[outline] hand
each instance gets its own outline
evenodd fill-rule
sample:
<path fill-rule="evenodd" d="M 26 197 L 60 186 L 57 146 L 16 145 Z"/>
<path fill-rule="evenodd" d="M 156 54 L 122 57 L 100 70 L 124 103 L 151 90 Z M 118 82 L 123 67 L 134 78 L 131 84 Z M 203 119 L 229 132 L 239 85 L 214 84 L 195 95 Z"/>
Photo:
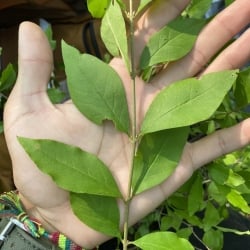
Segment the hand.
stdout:
<path fill-rule="evenodd" d="M 35 138 L 47 138 L 78 146 L 84 150 L 95 154 L 109 167 L 124 196 L 126 196 L 130 159 L 131 143 L 126 135 L 116 131 L 111 122 L 106 122 L 101 126 L 97 126 L 85 118 L 75 107 L 71 101 L 58 105 L 53 105 L 49 100 L 46 93 L 46 88 L 53 64 L 51 51 L 43 32 L 34 24 L 25 22 L 20 25 L 19 36 L 19 70 L 17 82 L 7 102 L 4 115 L 5 135 L 13 164 L 14 178 L 16 186 L 20 192 L 21 199 L 28 213 L 39 219 L 48 230 L 54 230 L 62 232 L 78 244 L 90 249 L 109 238 L 91 229 L 80 221 L 73 213 L 70 206 L 68 192 L 57 187 L 50 177 L 42 173 L 32 162 L 18 142 L 16 136 Z M 162 88 L 175 81 L 200 74 L 227 69 L 233 69 L 242 66 L 250 57 L 250 34 L 249 30 L 232 44 L 221 52 L 206 68 L 204 67 L 213 56 L 224 46 L 227 41 L 244 28 L 250 21 L 250 9 L 249 0 L 238 0 L 221 13 L 201 32 L 193 49 L 189 54 L 179 61 L 172 63 L 152 80 L 151 84 L 145 84 L 141 79 L 137 78 L 137 104 L 138 126 L 153 99 Z M 173 174 L 160 185 L 135 197 L 131 204 L 130 224 L 134 223 L 143 217 L 154 209 L 188 179 L 197 168 L 226 153 L 247 145 L 250 138 L 250 120 L 246 120 L 235 126 L 219 131 L 192 144 L 186 144 L 181 160 Z M 136 33 L 138 57 L 149 37 L 167 23 L 178 15 L 188 3 L 188 0 L 171 0 L 167 1 L 156 1 L 149 11 L 142 16 L 138 22 Z M 130 104 L 130 78 L 121 60 L 116 58 L 111 61 L 111 66 L 118 72 L 124 83 L 128 101 Z M 123 202 L 119 201 L 120 211 L 124 209 Z"/>

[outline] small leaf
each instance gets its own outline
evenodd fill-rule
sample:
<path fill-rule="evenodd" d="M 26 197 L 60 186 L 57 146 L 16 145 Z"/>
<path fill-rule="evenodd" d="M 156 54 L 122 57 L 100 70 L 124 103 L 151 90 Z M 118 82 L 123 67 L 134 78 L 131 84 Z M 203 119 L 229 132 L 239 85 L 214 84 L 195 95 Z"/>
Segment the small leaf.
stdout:
<path fill-rule="evenodd" d="M 182 57 L 188 53 L 193 46 L 197 36 L 199 32 L 204 25 L 206 21 L 180 17 L 170 23 L 150 38 L 149 42 L 143 51 L 140 60 L 140 68 L 145 69 L 150 66 L 160 63 L 164 63 L 176 60 Z"/>
<path fill-rule="evenodd" d="M 208 202 L 206 208 L 205 215 L 203 220 L 204 230 L 207 231 L 221 222 L 223 219 L 220 215 L 218 209 L 214 207 L 214 205 L 210 202 Z"/>
<path fill-rule="evenodd" d="M 111 1 L 111 2 L 102 20 L 101 29 L 101 35 L 102 39 L 106 46 L 108 50 L 113 56 L 117 57 L 121 55 L 128 69 L 130 70 L 130 66 L 128 55 L 128 48 L 125 23 L 120 6 L 117 2 L 118 1 Z"/>
<path fill-rule="evenodd" d="M 231 169 L 229 171 L 229 175 L 227 180 L 226 183 L 228 185 L 232 187 L 237 187 L 245 183 L 245 181 L 243 177 L 236 173 Z"/>
<path fill-rule="evenodd" d="M 141 133 L 144 134 L 166 129 L 191 125 L 209 118 L 214 113 L 233 84 L 237 77 L 236 71 L 224 71 L 222 72 L 212 73 L 204 76 L 199 80 L 192 78 L 183 80 L 175 83 L 167 87 L 157 95 L 148 110 L 145 116 L 141 129 Z"/>
<path fill-rule="evenodd" d="M 196 212 L 197 212 L 201 209 L 203 202 L 203 192 L 202 179 L 200 175 L 198 174 L 194 181 L 194 182 L 191 187 L 188 197 L 188 207 L 187 207 L 189 215 L 191 216 Z"/>
<path fill-rule="evenodd" d="M 224 185 L 227 180 L 229 176 L 229 168 L 223 164 L 217 163 L 213 162 L 215 163 L 211 163 L 208 169 L 208 173 L 210 178 L 217 183 L 221 185 Z"/>
<path fill-rule="evenodd" d="M 94 155 L 84 151 L 79 148 L 55 141 L 44 139 L 31 139 L 18 137 L 18 139 L 25 150 L 37 166 L 45 173 L 51 176 L 58 186 L 72 192 L 83 193 L 116 197 L 121 197 L 120 192 L 112 175 L 108 169 L 101 160 L 100 160 Z"/>
<path fill-rule="evenodd" d="M 227 196 L 227 200 L 235 207 L 241 209 L 241 211 L 246 212 L 244 213 L 250 214 L 250 208 L 247 202 L 240 193 L 233 189 L 232 189 L 230 193 Z"/>
<path fill-rule="evenodd" d="M 223 246 L 223 234 L 222 232 L 218 230 L 211 229 L 207 231 L 206 231 L 203 237 L 204 244 L 205 243 L 208 247 L 208 249 L 217 250 L 221 250 Z"/>
<path fill-rule="evenodd" d="M 190 244 L 188 240 L 181 238 L 178 237 L 175 233 L 169 232 L 157 232 L 149 234 L 148 234 L 140 238 L 133 242 L 133 244 L 140 248 L 144 250 L 175 250 L 179 249 L 184 250 L 194 250 L 194 247 Z"/>
<path fill-rule="evenodd" d="M 139 6 L 137 10 L 136 15 L 140 13 L 148 4 L 152 2 L 152 0 L 141 0 Z"/>
<path fill-rule="evenodd" d="M 130 120 L 128 112 L 127 102 L 123 85 L 121 80 L 117 73 L 108 65 L 93 56 L 86 54 L 81 54 L 74 48 L 68 45 L 64 42 L 62 42 L 63 55 L 69 91 L 73 102 L 80 111 L 89 119 L 97 124 L 101 124 L 103 121 L 108 119 L 113 121 L 118 129 L 124 132 L 129 133 Z"/>
<path fill-rule="evenodd" d="M 250 103 L 250 83 L 249 85 L 250 79 L 250 68 L 240 72 L 236 82 L 234 93 L 236 102 L 239 107 L 242 108 L 246 106 Z"/>
<path fill-rule="evenodd" d="M 100 232 L 113 237 L 120 237 L 119 224 L 119 211 L 116 199 L 111 197 L 100 196 L 85 194 L 70 193 L 70 200 L 72 208 L 76 216 L 83 222 L 90 227 Z"/>
<path fill-rule="evenodd" d="M 47 90 L 47 93 L 52 103 L 61 103 L 64 99 L 66 96 L 66 94 L 64 92 L 57 88 L 51 88 Z"/>
<path fill-rule="evenodd" d="M 192 0 L 190 4 L 185 11 L 185 14 L 192 18 L 204 18 L 206 13 L 211 5 L 211 0 Z"/>
<path fill-rule="evenodd" d="M 94 18 L 101 18 L 103 17 L 108 6 L 110 2 L 110 0 L 87 0 L 87 6 L 89 11 Z"/>
<path fill-rule="evenodd" d="M 9 90 L 14 85 L 16 78 L 16 73 L 12 64 L 8 64 L 6 68 L 3 71 L 0 80 L 0 91 Z"/>
<path fill-rule="evenodd" d="M 140 193 L 159 184 L 172 174 L 178 163 L 182 154 L 183 148 L 187 140 L 189 128 L 185 127 L 184 128 L 172 129 L 146 135 L 142 139 L 139 146 L 137 155 L 135 158 L 135 162 L 132 185 L 135 193 Z"/>

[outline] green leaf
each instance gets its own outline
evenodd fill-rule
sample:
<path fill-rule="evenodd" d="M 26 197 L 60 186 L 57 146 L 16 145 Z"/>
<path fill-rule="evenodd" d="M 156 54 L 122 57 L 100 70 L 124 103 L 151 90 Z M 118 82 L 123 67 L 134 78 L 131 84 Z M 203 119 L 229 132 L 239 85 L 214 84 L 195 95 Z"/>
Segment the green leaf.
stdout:
<path fill-rule="evenodd" d="M 206 231 L 203 237 L 204 244 L 205 243 L 208 247 L 208 249 L 217 250 L 221 250 L 223 246 L 223 234 L 222 232 L 218 230 L 211 229 L 207 231 Z"/>
<path fill-rule="evenodd" d="M 117 57 L 121 55 L 128 69 L 130 70 L 130 65 L 128 55 L 128 48 L 125 23 L 120 6 L 116 1 L 112 1 L 109 6 L 102 20 L 101 29 L 101 35 L 102 39 L 108 50 L 113 56 Z"/>
<path fill-rule="evenodd" d="M 140 68 L 145 69 L 150 66 L 160 63 L 170 62 L 178 59 L 182 57 L 188 53 L 192 48 L 199 32 L 205 23 L 203 20 L 199 20 L 180 17 L 170 23 L 162 29 L 157 33 L 151 37 L 147 45 L 144 49 L 141 56 L 140 61 Z"/>
<path fill-rule="evenodd" d="M 203 202 L 203 190 L 202 179 L 200 175 L 198 174 L 194 181 L 194 182 L 191 187 L 190 191 L 188 195 L 188 207 L 187 207 L 189 215 L 192 216 L 193 214 L 201 209 Z"/>
<path fill-rule="evenodd" d="M 66 96 L 66 94 L 64 92 L 57 88 L 51 88 L 47 90 L 47 93 L 52 103 L 61 103 Z"/>
<path fill-rule="evenodd" d="M 152 2 L 152 0 L 141 0 L 139 6 L 137 10 L 136 15 L 140 13 L 148 4 Z"/>
<path fill-rule="evenodd" d="M 231 191 L 229 187 L 224 185 L 218 185 L 213 181 L 209 184 L 208 188 L 208 192 L 210 197 L 216 201 L 216 202 L 222 206 L 223 205 L 227 202 L 226 198 L 227 194 Z"/>
<path fill-rule="evenodd" d="M 3 71 L 0 80 L 0 91 L 7 90 L 8 90 L 14 85 L 16 78 L 16 73 L 12 64 L 8 64 L 6 68 Z"/>
<path fill-rule="evenodd" d="M 44 31 L 46 35 L 50 45 L 51 49 L 54 50 L 56 49 L 56 40 L 53 39 L 53 33 L 51 24 L 48 24 L 48 25 Z"/>
<path fill-rule="evenodd" d="M 211 5 L 211 0 L 192 0 L 190 4 L 185 11 L 185 14 L 192 18 L 204 18 L 206 13 Z"/>
<path fill-rule="evenodd" d="M 18 137 L 18 139 L 21 144 L 30 157 L 39 168 L 45 173 L 51 176 L 58 186 L 72 192 L 79 193 L 84 193 L 116 197 L 122 197 L 114 179 L 108 168 L 104 165 L 105 164 L 94 155 L 84 151 L 77 147 L 71 146 L 60 142 L 44 139 L 31 139 Z"/>
<path fill-rule="evenodd" d="M 240 72 L 236 82 L 236 85 L 234 90 L 235 98 L 237 105 L 242 108 L 246 106 L 250 103 L 250 83 L 249 85 L 250 79 L 250 68 Z"/>
<path fill-rule="evenodd" d="M 135 158 L 135 162 L 132 185 L 133 187 L 134 193 L 140 193 L 159 184 L 165 180 L 169 176 L 170 176 L 178 164 L 179 161 L 182 154 L 183 148 L 187 140 L 187 137 L 189 132 L 189 128 L 186 127 L 182 128 L 167 130 L 149 134 L 143 137 L 140 143 L 137 154 Z"/>
<path fill-rule="evenodd" d="M 230 193 L 227 196 L 227 200 L 235 207 L 241 209 L 241 211 L 246 212 L 244 213 L 250 214 L 250 208 L 247 202 L 239 192 L 233 189 L 232 189 Z"/>
<path fill-rule="evenodd" d="M 154 233 L 148 234 L 140 238 L 133 242 L 133 244 L 142 249 L 145 250 L 173 250 L 179 249 L 184 250 L 194 250 L 194 247 L 190 244 L 188 240 L 181 238 L 178 237 L 175 233 L 169 232 L 156 232 Z"/>
<path fill-rule="evenodd" d="M 214 205 L 210 202 L 208 202 L 206 207 L 204 219 L 203 220 L 204 230 L 207 231 L 221 222 L 223 219 L 220 215 L 218 209 L 214 207 Z"/>
<path fill-rule="evenodd" d="M 221 103 L 224 97 L 235 81 L 237 77 L 237 71 L 225 71 L 221 72 L 213 73 L 204 76 L 199 80 L 192 78 L 179 81 L 167 87 L 157 95 L 148 110 L 145 116 L 141 129 L 141 133 L 144 134 L 166 129 L 191 125 L 209 118 L 215 111 Z"/>
<path fill-rule="evenodd" d="M 217 183 L 223 186 L 228 179 L 229 175 L 229 168 L 226 166 L 222 164 L 216 163 L 215 162 L 211 164 L 210 165 L 208 168 L 208 173 L 210 178 Z"/>
<path fill-rule="evenodd" d="M 110 2 L 110 0 L 87 0 L 87 6 L 89 11 L 94 18 L 101 18 L 103 17 L 108 6 Z"/>
<path fill-rule="evenodd" d="M 70 200 L 72 208 L 76 216 L 87 225 L 92 228 L 100 232 L 113 237 L 120 237 L 119 224 L 119 211 L 116 199 L 111 197 L 100 196 L 85 194 L 70 193 Z"/>
<path fill-rule="evenodd" d="M 130 120 L 128 112 L 127 102 L 122 81 L 116 72 L 108 65 L 93 56 L 86 54 L 81 54 L 74 48 L 68 45 L 64 42 L 62 42 L 62 47 L 68 86 L 72 100 L 78 109 L 89 119 L 97 124 L 101 124 L 105 120 L 112 120 L 118 129 L 128 134 L 130 124 Z"/>
<path fill-rule="evenodd" d="M 243 177 L 236 173 L 231 169 L 229 171 L 229 175 L 227 180 L 226 183 L 228 185 L 232 187 L 237 187 L 245 183 L 245 181 Z"/>

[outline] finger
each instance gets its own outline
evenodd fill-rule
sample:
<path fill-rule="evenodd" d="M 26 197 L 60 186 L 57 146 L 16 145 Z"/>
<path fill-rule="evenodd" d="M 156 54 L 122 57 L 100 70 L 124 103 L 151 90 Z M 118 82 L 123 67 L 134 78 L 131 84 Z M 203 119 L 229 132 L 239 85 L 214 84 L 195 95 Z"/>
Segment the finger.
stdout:
<path fill-rule="evenodd" d="M 200 167 L 223 155 L 239 149 L 249 144 L 250 140 L 250 119 L 247 119 L 232 127 L 223 129 L 203 138 L 200 140 L 190 144 L 186 154 L 189 154 L 192 159 L 192 168 L 195 170 Z"/>
<path fill-rule="evenodd" d="M 228 47 L 201 73 L 205 74 L 222 70 L 227 70 L 240 68 L 246 64 L 250 59 L 250 29 L 248 29 L 237 40 Z"/>
<path fill-rule="evenodd" d="M 137 22 L 135 33 L 135 58 L 138 59 L 143 49 L 151 36 L 165 26 L 169 22 L 179 15 L 184 9 L 188 4 L 191 0 L 156 0 L 158 1 L 153 1 L 153 3 L 150 7 Z"/>
<path fill-rule="evenodd" d="M 18 75 L 16 84 L 11 94 L 10 99 L 11 102 L 16 101 L 22 101 L 22 105 L 26 105 L 26 107 L 30 107 L 35 108 L 33 101 L 40 101 L 35 98 L 31 98 L 33 95 L 45 93 L 47 84 L 50 77 L 53 65 L 52 54 L 50 46 L 46 37 L 43 31 L 36 24 L 29 22 L 23 22 L 19 28 L 18 55 Z M 23 96 L 23 98 L 16 98 Z"/>
<path fill-rule="evenodd" d="M 250 23 L 250 9 L 249 0 L 237 0 L 219 14 L 202 30 L 197 39 L 193 49 L 189 54 L 182 59 L 169 65 L 166 69 L 156 76 L 152 81 L 159 89 L 175 81 L 196 75 L 196 74 L 202 70 L 205 64 L 207 64 L 212 57 L 234 36 Z"/>

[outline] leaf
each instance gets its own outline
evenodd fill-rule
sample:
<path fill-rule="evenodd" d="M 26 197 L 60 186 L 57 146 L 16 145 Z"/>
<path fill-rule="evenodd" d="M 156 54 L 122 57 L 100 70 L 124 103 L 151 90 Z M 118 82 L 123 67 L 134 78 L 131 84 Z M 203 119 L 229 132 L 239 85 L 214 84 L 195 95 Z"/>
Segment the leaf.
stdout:
<path fill-rule="evenodd" d="M 87 0 L 87 6 L 89 11 L 94 18 L 101 18 L 103 17 L 108 6 L 110 2 L 110 0 Z"/>
<path fill-rule="evenodd" d="M 152 0 L 141 0 L 139 6 L 137 10 L 136 15 L 140 13 L 148 4 L 152 2 Z"/>
<path fill-rule="evenodd" d="M 121 197 L 120 192 L 112 175 L 108 169 L 101 160 L 100 160 L 94 155 L 84 151 L 77 147 L 71 146 L 60 142 L 44 139 L 31 139 L 20 137 L 18 139 L 21 144 L 30 157 L 39 168 L 45 173 L 51 176 L 58 186 L 69 191 L 77 193 L 84 193 L 116 197 Z"/>
<path fill-rule="evenodd" d="M 8 90 L 14 85 L 16 78 L 16 73 L 12 64 L 8 64 L 6 68 L 3 71 L 0 80 L 0 91 Z"/>
<path fill-rule="evenodd" d="M 204 76 L 199 80 L 192 78 L 179 81 L 167 87 L 157 95 L 148 110 L 145 116 L 141 129 L 141 133 L 144 134 L 166 129 L 178 127 L 188 126 L 199 122 L 209 118 L 214 113 L 233 84 L 237 77 L 237 71 L 225 71 L 221 72 L 213 73 Z"/>
<path fill-rule="evenodd" d="M 208 202 L 206 207 L 204 219 L 203 220 L 204 230 L 207 231 L 221 222 L 223 219 L 220 215 L 218 209 L 214 207 L 214 205 L 210 202 Z"/>
<path fill-rule="evenodd" d="M 189 132 L 189 128 L 182 128 L 167 130 L 149 134 L 143 137 L 140 143 L 137 154 L 135 158 L 135 163 L 132 183 L 133 191 L 137 194 L 142 192 L 159 184 L 165 180 L 169 176 L 170 176 L 178 164 L 179 161 L 182 154 L 183 148 L 187 140 L 187 137 Z"/>
<path fill-rule="evenodd" d="M 194 182 L 191 187 L 188 197 L 188 207 L 187 207 L 189 215 L 191 216 L 193 215 L 201 209 L 203 202 L 203 190 L 202 179 L 200 175 L 198 174 L 194 181 Z"/>
<path fill-rule="evenodd" d="M 99 196 L 87 194 L 70 193 L 70 200 L 72 208 L 76 216 L 83 222 L 90 227 L 100 232 L 113 237 L 120 237 L 119 224 L 119 211 L 116 199 L 111 197 Z"/>
<path fill-rule="evenodd" d="M 101 29 L 101 36 L 104 43 L 109 52 L 115 57 L 117 57 L 121 55 L 128 69 L 130 70 L 130 65 L 128 55 L 128 48 L 125 23 L 120 6 L 119 5 L 116 1 L 111 1 L 111 2 L 102 20 Z"/>
<path fill-rule="evenodd" d="M 187 8 L 185 12 L 185 14 L 192 18 L 204 18 L 206 13 L 211 5 L 211 0 L 192 0 L 190 4 Z"/>
<path fill-rule="evenodd" d="M 184 56 L 190 51 L 193 46 L 197 36 L 199 32 L 204 25 L 206 21 L 187 18 L 180 17 L 169 23 L 166 27 L 165 27 L 151 37 L 147 45 L 144 49 L 141 56 L 140 61 L 140 68 L 145 69 L 150 66 L 160 63 L 164 63 L 176 60 Z"/>
<path fill-rule="evenodd" d="M 235 207 L 241 209 L 241 211 L 246 212 L 244 213 L 250 214 L 250 208 L 247 202 L 239 192 L 233 189 L 232 189 L 230 193 L 227 196 L 227 200 Z"/>
<path fill-rule="evenodd" d="M 226 166 L 222 164 L 217 163 L 213 162 L 215 163 L 211 163 L 208 169 L 208 173 L 210 178 L 217 183 L 223 186 L 229 177 L 229 168 Z"/>
<path fill-rule="evenodd" d="M 89 119 L 97 124 L 101 124 L 106 119 L 113 121 L 118 129 L 124 132 L 129 133 L 130 120 L 128 112 L 127 102 L 123 85 L 119 76 L 111 67 L 100 60 L 88 54 L 81 54 L 74 48 L 68 45 L 64 42 L 62 42 L 63 57 L 65 66 L 69 91 L 73 102 L 80 111 L 82 113 Z"/>
<path fill-rule="evenodd" d="M 140 248 L 144 250 L 174 250 L 178 249 L 185 250 L 194 250 L 194 247 L 190 244 L 188 240 L 181 238 L 178 237 L 175 233 L 169 232 L 157 232 L 149 234 L 148 234 L 140 238 L 133 242 L 133 244 Z"/>
<path fill-rule="evenodd" d="M 52 103 L 61 103 L 64 99 L 66 96 L 66 94 L 58 88 L 51 88 L 47 90 L 47 93 Z"/>
<path fill-rule="evenodd" d="M 245 183 L 245 181 L 243 177 L 236 173 L 231 169 L 229 171 L 229 175 L 227 180 L 226 183 L 228 185 L 232 187 L 237 187 Z"/>
<path fill-rule="evenodd" d="M 235 100 L 236 102 L 239 107 L 242 108 L 246 106 L 250 103 L 250 83 L 249 85 L 250 79 L 250 68 L 240 72 L 236 82 L 235 89 L 234 88 Z"/>
<path fill-rule="evenodd" d="M 218 230 L 211 229 L 207 231 L 206 231 L 203 237 L 204 244 L 205 243 L 208 247 L 208 249 L 217 250 L 221 250 L 223 246 L 223 234 L 222 232 Z"/>

